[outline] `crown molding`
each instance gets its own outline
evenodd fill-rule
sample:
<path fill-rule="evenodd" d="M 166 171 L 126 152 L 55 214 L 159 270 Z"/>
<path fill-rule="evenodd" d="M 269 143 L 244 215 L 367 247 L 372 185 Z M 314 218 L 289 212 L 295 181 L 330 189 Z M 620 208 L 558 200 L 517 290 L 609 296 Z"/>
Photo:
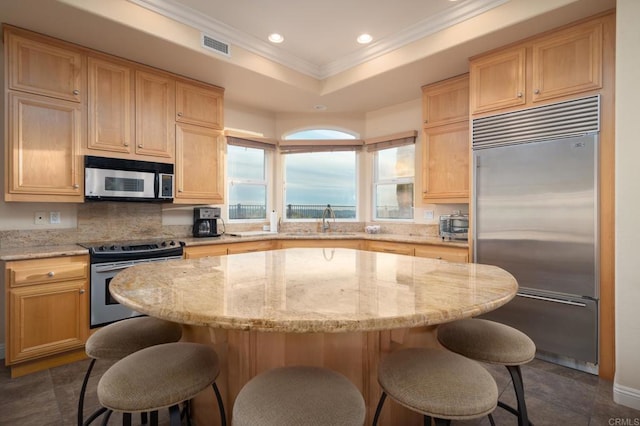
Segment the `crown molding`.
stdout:
<path fill-rule="evenodd" d="M 273 46 L 267 42 L 240 31 L 214 18 L 206 17 L 198 11 L 180 4 L 173 0 L 128 0 L 129 2 L 196 29 L 231 46 L 231 53 L 234 45 L 287 67 L 317 79 L 325 79 L 346 70 L 389 53 L 403 46 L 478 15 L 506 3 L 511 0 L 483 0 L 465 1 L 430 18 L 417 23 L 393 35 L 378 41 L 360 50 L 331 62 L 327 64 L 314 64 Z"/>

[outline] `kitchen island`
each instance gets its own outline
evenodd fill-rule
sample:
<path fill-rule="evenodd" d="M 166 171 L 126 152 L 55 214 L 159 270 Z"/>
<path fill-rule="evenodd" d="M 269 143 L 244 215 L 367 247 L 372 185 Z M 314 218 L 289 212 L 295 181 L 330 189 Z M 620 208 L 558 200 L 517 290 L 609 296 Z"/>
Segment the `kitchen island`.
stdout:
<path fill-rule="evenodd" d="M 111 293 L 117 301 L 142 313 L 184 324 L 184 339 L 212 345 L 221 354 L 222 370 L 218 381 L 229 413 L 239 389 L 253 376 L 274 367 L 299 364 L 325 366 L 344 374 L 361 390 L 367 405 L 367 423 L 370 423 L 380 391 L 376 378 L 377 361 L 387 353 L 402 347 L 436 345 L 433 332 L 437 324 L 477 315 L 498 308 L 513 298 L 517 290 L 516 280 L 506 271 L 492 266 L 449 262 L 401 255 L 335 248 L 294 248 L 134 266 L 118 274 L 111 282 Z M 396 405 L 390 404 L 383 412 L 382 424 L 421 424 L 421 418 Z M 217 420 L 212 396 L 206 391 L 195 400 L 195 412 L 198 423 L 214 424 Z"/>

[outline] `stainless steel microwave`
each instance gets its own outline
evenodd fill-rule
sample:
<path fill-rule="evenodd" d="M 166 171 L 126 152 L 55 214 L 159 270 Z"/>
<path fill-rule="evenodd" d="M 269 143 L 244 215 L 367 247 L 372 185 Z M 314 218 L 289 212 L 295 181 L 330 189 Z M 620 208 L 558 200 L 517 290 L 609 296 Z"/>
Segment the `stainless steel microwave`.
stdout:
<path fill-rule="evenodd" d="M 174 191 L 174 165 L 170 164 L 131 160 L 89 156 L 85 156 L 85 200 L 121 201 L 148 201 L 169 202 L 173 201 Z"/>

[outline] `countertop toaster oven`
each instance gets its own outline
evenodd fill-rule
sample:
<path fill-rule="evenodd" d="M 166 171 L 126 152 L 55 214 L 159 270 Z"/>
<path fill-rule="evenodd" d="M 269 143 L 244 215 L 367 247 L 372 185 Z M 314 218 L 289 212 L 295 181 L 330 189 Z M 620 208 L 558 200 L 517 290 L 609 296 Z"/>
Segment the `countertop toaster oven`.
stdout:
<path fill-rule="evenodd" d="M 441 215 L 439 218 L 439 234 L 442 239 L 457 240 L 468 240 L 469 216 L 465 214 L 454 213 L 449 215 Z"/>

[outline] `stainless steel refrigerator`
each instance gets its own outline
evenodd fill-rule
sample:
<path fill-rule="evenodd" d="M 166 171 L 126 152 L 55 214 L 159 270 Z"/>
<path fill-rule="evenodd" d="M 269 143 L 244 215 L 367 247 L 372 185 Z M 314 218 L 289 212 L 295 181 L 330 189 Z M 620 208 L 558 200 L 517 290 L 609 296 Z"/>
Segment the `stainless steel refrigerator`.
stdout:
<path fill-rule="evenodd" d="M 599 97 L 583 100 L 527 110 L 518 114 L 491 117 L 475 122 L 473 131 L 474 183 L 473 223 L 474 260 L 478 263 L 497 265 L 513 274 L 520 286 L 515 300 L 483 317 L 516 327 L 531 337 L 537 345 L 538 357 L 597 374 L 598 350 L 598 166 Z"/>

